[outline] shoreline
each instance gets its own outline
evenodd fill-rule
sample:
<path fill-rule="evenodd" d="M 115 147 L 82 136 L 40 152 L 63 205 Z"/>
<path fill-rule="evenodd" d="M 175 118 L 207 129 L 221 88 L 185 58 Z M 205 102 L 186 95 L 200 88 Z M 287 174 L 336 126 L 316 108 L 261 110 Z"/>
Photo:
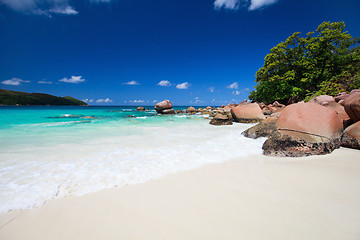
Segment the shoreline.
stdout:
<path fill-rule="evenodd" d="M 117 189 L 110 189 L 77 197 L 71 197 L 50 201 L 37 209 L 15 211 L 0 215 L 0 239 L 7 239 L 139 239 L 240 239 L 319 239 L 354 240 L 360 238 L 360 154 L 358 150 L 339 148 L 329 155 L 315 156 L 303 158 L 284 158 L 255 155 L 239 158 L 219 164 L 209 164 L 197 169 L 178 172 L 161 178 L 134 185 L 130 185 Z"/>

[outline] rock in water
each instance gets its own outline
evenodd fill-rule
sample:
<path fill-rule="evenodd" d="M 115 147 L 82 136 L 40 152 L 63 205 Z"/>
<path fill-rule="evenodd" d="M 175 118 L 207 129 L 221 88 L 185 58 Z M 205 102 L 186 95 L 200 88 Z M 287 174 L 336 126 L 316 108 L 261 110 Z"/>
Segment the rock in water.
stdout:
<path fill-rule="evenodd" d="M 360 120 L 360 90 L 358 91 L 353 90 L 348 97 L 344 99 L 344 107 L 346 112 L 353 121 L 356 122 Z"/>
<path fill-rule="evenodd" d="M 145 108 L 143 107 L 139 107 L 135 110 L 138 111 L 145 111 Z"/>
<path fill-rule="evenodd" d="M 231 108 L 231 114 L 235 121 L 243 123 L 251 123 L 258 122 L 266 118 L 258 104 L 254 103 L 246 103 L 248 104 L 239 105 L 235 107 Z"/>
<path fill-rule="evenodd" d="M 172 107 L 172 102 L 171 104 L 170 100 L 164 100 L 164 101 L 157 103 L 154 108 L 155 108 L 155 109 L 158 113 L 162 113 L 163 111 L 163 110 L 167 109 L 171 109 Z"/>
<path fill-rule="evenodd" d="M 287 106 L 281 113 L 276 123 L 277 130 L 266 140 L 263 146 L 264 155 L 277 156 L 284 156 L 297 157 L 315 155 L 320 155 L 330 153 L 335 149 L 340 147 L 340 139 L 343 128 L 343 124 L 335 110 L 313 103 L 298 103 Z"/>
<path fill-rule="evenodd" d="M 188 108 L 187 107 L 186 113 L 191 113 L 189 114 L 196 113 L 197 112 L 195 108 L 191 106 Z"/>
<path fill-rule="evenodd" d="M 175 110 L 173 109 L 166 109 L 161 112 L 163 114 L 176 114 Z"/>
<path fill-rule="evenodd" d="M 243 135 L 246 137 L 256 139 L 260 137 L 269 137 L 277 129 L 276 126 L 277 117 L 275 116 L 271 116 L 273 117 L 269 117 L 262 121 L 258 124 L 242 132 L 242 136 Z"/>
<path fill-rule="evenodd" d="M 221 125 L 233 125 L 232 120 L 231 120 L 226 116 L 222 114 L 216 114 L 214 118 L 209 122 L 209 124 L 214 125 L 220 126 Z"/>
<path fill-rule="evenodd" d="M 350 126 L 344 130 L 341 141 L 341 146 L 349 148 L 358 149 L 360 150 L 360 121 L 358 121 L 358 122 Z"/>

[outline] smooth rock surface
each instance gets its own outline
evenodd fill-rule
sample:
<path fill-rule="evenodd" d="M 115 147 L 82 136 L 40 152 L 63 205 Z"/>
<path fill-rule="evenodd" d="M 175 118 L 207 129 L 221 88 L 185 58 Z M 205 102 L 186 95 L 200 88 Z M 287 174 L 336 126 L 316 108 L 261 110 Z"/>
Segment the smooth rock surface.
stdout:
<path fill-rule="evenodd" d="M 313 103 L 298 103 L 287 106 L 281 113 L 276 123 L 277 129 L 265 142 L 263 146 L 264 155 L 277 156 L 286 156 L 295 157 L 328 154 L 340 146 L 340 139 L 343 128 L 342 122 L 335 110 Z"/>
<path fill-rule="evenodd" d="M 187 107 L 186 113 L 196 113 L 197 110 L 193 107 L 191 105 L 188 109 Z"/>
<path fill-rule="evenodd" d="M 164 100 L 164 101 L 157 103 L 154 108 L 155 108 L 155 109 L 158 113 L 162 113 L 162 111 L 166 109 L 170 109 L 172 108 L 172 104 L 170 100 Z"/>
<path fill-rule="evenodd" d="M 360 121 L 358 121 L 358 122 L 350 126 L 344 130 L 341 141 L 341 146 L 349 148 L 358 149 L 360 150 Z"/>
<path fill-rule="evenodd" d="M 245 104 L 236 106 L 236 107 L 231 108 L 231 114 L 235 121 L 245 123 L 251 123 L 258 122 L 266 118 L 262 111 L 259 105 L 255 103 L 247 103 Z"/>
<path fill-rule="evenodd" d="M 331 96 L 327 95 L 322 95 L 315 97 L 310 100 L 310 103 L 316 103 L 321 105 L 325 105 L 331 102 L 335 102 L 335 98 Z"/>
<path fill-rule="evenodd" d="M 302 135 L 310 135 L 307 140 L 311 140 L 311 137 L 317 138 L 320 137 L 325 139 L 339 138 L 343 129 L 341 120 L 335 110 L 313 103 L 298 103 L 287 106 L 281 113 L 278 119 L 277 123 L 277 127 L 279 131 L 290 136 L 301 139 L 303 138 Z"/>
<path fill-rule="evenodd" d="M 343 127 L 344 129 L 351 125 L 353 122 L 350 118 L 348 114 L 346 112 L 344 106 L 341 105 L 341 104 L 334 102 L 329 102 L 328 104 L 322 105 L 326 107 L 327 107 L 336 111 L 339 117 L 343 123 Z"/>
<path fill-rule="evenodd" d="M 209 122 L 209 124 L 214 125 L 220 126 L 221 125 L 231 125 L 233 124 L 232 120 L 227 117 L 226 115 L 220 114 L 216 114 L 214 118 Z"/>
<path fill-rule="evenodd" d="M 166 109 L 161 112 L 163 114 L 176 114 L 175 110 L 173 109 Z"/>
<path fill-rule="evenodd" d="M 360 90 L 358 91 L 353 90 L 350 94 L 345 100 L 344 98 L 344 105 L 346 113 L 347 113 L 354 122 L 356 122 L 360 120 Z"/>

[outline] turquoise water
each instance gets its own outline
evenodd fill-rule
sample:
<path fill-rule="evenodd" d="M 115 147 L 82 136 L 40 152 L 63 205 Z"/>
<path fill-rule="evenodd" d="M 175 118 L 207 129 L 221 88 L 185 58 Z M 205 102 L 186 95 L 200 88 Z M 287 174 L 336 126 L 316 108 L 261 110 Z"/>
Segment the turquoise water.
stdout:
<path fill-rule="evenodd" d="M 192 118 L 174 118 L 167 116 L 157 116 L 156 111 L 152 109 L 148 111 L 142 112 L 135 111 L 137 107 L 93 107 L 71 106 L 56 107 L 46 106 L 19 106 L 15 107 L 0 107 L 0 129 L 1 133 L 0 144 L 10 147 L 14 145 L 30 143 L 34 141 L 44 144 L 50 143 L 54 140 L 63 141 L 69 141 L 83 140 L 84 136 L 92 135 L 96 136 L 100 131 L 109 135 L 129 134 L 133 129 L 131 127 L 139 125 L 167 124 L 170 121 L 175 122 L 183 122 Z M 187 109 L 181 107 L 177 109 Z"/>
<path fill-rule="evenodd" d="M 139 183 L 164 176 L 174 172 L 195 168 L 211 163 L 219 163 L 240 157 L 255 154 L 261 154 L 261 146 L 264 139 L 254 140 L 247 139 L 242 136 L 241 132 L 252 125 L 238 124 L 219 127 L 208 124 L 209 120 L 200 115 L 194 115 L 190 116 L 185 114 L 167 115 L 158 115 L 151 107 L 149 111 L 141 112 L 135 111 L 136 107 L 94 107 L 68 106 L 64 107 L 40 106 L 19 106 L 9 107 L 1 106 L 0 111 L 0 211 L 4 212 L 15 209 L 23 209 L 37 207 L 50 200 L 70 196 L 76 196 L 104 189 Z M 186 109 L 186 107 L 178 107 L 177 109 Z"/>

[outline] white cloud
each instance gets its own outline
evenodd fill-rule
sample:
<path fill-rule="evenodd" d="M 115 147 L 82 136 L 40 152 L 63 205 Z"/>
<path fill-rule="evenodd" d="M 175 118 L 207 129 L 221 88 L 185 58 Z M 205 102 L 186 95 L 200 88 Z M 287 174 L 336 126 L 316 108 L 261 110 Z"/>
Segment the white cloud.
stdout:
<path fill-rule="evenodd" d="M 248 9 L 249 10 L 255 10 L 269 5 L 273 4 L 277 2 L 277 0 L 251 0 L 251 3 Z"/>
<path fill-rule="evenodd" d="M 51 13 L 67 15 L 75 15 L 79 13 L 70 6 L 62 6 L 60 7 L 56 7 L 49 9 L 50 14 Z"/>
<path fill-rule="evenodd" d="M 107 98 L 105 99 L 100 99 L 96 100 L 96 103 L 109 103 L 113 102 L 111 99 Z"/>
<path fill-rule="evenodd" d="M 2 81 L 1 83 L 5 85 L 10 85 L 17 86 L 22 84 L 20 83 L 28 83 L 31 81 L 24 80 L 17 78 L 13 78 L 11 79 Z"/>
<path fill-rule="evenodd" d="M 137 83 L 139 82 L 132 80 L 134 81 L 130 81 L 122 84 L 129 85 L 140 85 L 140 83 Z"/>
<path fill-rule="evenodd" d="M 262 8 L 263 7 L 276 3 L 279 0 L 215 0 L 214 5 L 215 9 L 219 9 L 223 8 L 227 9 L 231 9 L 235 10 L 239 8 L 240 7 L 245 7 L 250 11 Z"/>
<path fill-rule="evenodd" d="M 51 16 L 51 14 L 74 15 L 78 13 L 73 7 L 69 5 L 69 0 L 0 0 L 0 3 L 5 5 L 15 11 L 30 14 L 42 15 L 46 15 Z"/>
<path fill-rule="evenodd" d="M 160 81 L 157 85 L 167 87 L 171 86 L 171 85 L 170 81 L 166 80 L 164 80 Z"/>
<path fill-rule="evenodd" d="M 190 86 L 191 85 L 187 82 L 186 82 L 176 85 L 176 88 L 181 89 L 188 89 Z"/>
<path fill-rule="evenodd" d="M 159 101 L 157 100 L 153 100 L 153 103 L 157 103 Z"/>
<path fill-rule="evenodd" d="M 0 0 L 0 5 L 4 5 L 8 7 L 17 12 L 28 14 L 42 15 L 46 15 L 50 17 L 54 14 L 67 15 L 75 15 L 79 13 L 69 4 L 75 1 L 67 0 Z M 91 3 L 109 3 L 114 0 L 87 0 Z"/>
<path fill-rule="evenodd" d="M 190 104 L 203 104 L 206 102 L 203 100 L 199 99 L 199 97 L 195 97 L 193 102 L 193 100 L 190 101 Z"/>
<path fill-rule="evenodd" d="M 238 84 L 239 83 L 235 82 L 226 87 L 227 88 L 234 89 L 238 89 Z"/>
<path fill-rule="evenodd" d="M 215 0 L 214 5 L 215 8 L 217 9 L 221 9 L 222 7 L 228 9 L 235 9 L 237 8 L 240 1 L 238 0 Z"/>
<path fill-rule="evenodd" d="M 144 102 L 144 100 L 133 100 L 132 102 L 134 103 L 143 103 Z M 131 101 L 130 102 L 131 102 Z"/>
<path fill-rule="evenodd" d="M 53 82 L 51 81 L 38 81 L 39 84 L 53 84 Z"/>
<path fill-rule="evenodd" d="M 237 90 L 232 92 L 232 94 L 237 95 L 239 95 L 246 92 L 250 91 L 250 89 L 248 88 L 244 88 L 246 89 Z"/>
<path fill-rule="evenodd" d="M 87 99 L 83 99 L 82 101 L 87 103 L 91 103 L 95 101 L 92 99 L 85 98 Z"/>
<path fill-rule="evenodd" d="M 68 83 L 73 83 L 77 84 L 85 81 L 86 80 L 81 77 L 83 76 L 71 76 L 71 78 L 63 78 L 58 81 Z"/>
<path fill-rule="evenodd" d="M 209 89 L 207 89 L 211 92 L 214 92 L 214 87 L 209 87 Z"/>

